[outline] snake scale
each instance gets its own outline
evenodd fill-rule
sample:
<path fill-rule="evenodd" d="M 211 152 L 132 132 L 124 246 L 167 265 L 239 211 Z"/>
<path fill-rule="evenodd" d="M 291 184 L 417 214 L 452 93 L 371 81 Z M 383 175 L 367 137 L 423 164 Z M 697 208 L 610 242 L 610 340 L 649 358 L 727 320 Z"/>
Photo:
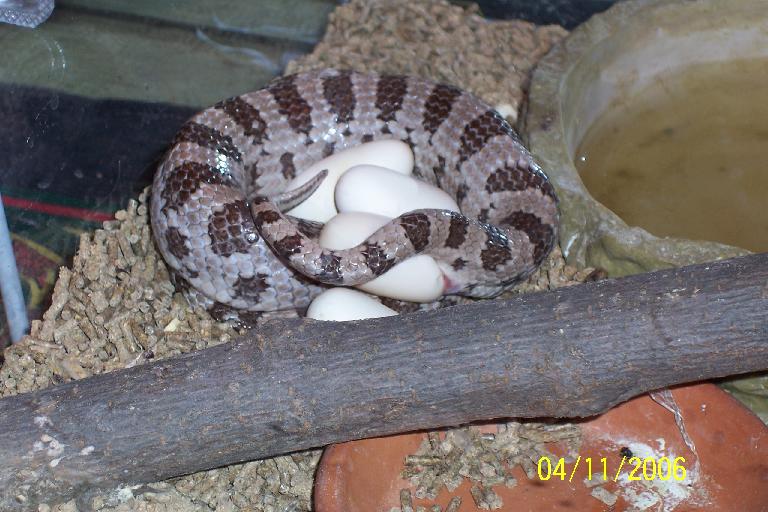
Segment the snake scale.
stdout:
<path fill-rule="evenodd" d="M 553 187 L 507 121 L 482 100 L 455 87 L 418 78 L 326 69 L 279 77 L 260 90 L 225 100 L 191 118 L 182 126 L 156 172 L 152 188 L 151 213 L 153 236 L 178 285 L 192 303 L 207 308 L 217 319 L 237 319 L 248 322 L 262 312 L 304 308 L 329 285 L 354 285 L 369 281 L 415 253 L 432 254 L 445 274 L 448 292 L 473 297 L 493 297 L 528 276 L 545 258 L 556 241 L 558 217 L 557 200 Z M 333 251 L 321 249 L 316 240 L 320 225 L 287 216 L 280 211 L 309 191 L 285 192 L 286 185 L 300 170 L 341 149 L 384 138 L 404 140 L 414 150 L 414 176 L 439 187 L 455 197 L 461 213 L 444 210 L 418 210 L 399 216 L 355 248 Z"/>

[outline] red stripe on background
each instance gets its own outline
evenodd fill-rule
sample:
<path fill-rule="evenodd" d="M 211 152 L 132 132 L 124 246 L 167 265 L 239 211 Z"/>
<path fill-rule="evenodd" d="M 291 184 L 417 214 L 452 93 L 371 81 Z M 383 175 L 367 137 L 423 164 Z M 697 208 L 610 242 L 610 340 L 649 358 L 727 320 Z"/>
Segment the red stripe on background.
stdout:
<path fill-rule="evenodd" d="M 1 200 L 5 206 L 27 210 L 31 210 L 51 215 L 67 217 L 96 222 L 101 222 L 113 219 L 113 214 L 95 211 L 81 208 L 65 206 L 11 197 L 3 195 Z"/>

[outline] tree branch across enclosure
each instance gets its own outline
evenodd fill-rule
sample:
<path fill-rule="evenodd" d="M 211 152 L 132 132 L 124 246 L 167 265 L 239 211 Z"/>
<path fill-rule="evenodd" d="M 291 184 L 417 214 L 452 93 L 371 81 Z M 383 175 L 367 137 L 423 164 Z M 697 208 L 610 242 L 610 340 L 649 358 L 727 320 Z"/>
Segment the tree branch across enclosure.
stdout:
<path fill-rule="evenodd" d="M 196 352 L 0 400 L 0 510 L 35 509 L 39 502 L 69 499 L 89 489 L 156 481 L 202 470 L 348 440 L 504 417 L 581 417 L 597 414 L 638 394 L 676 384 L 768 369 L 768 253 L 524 295 L 505 301 L 488 301 L 426 313 L 342 323 L 296 319 L 271 322 L 231 342 Z"/>

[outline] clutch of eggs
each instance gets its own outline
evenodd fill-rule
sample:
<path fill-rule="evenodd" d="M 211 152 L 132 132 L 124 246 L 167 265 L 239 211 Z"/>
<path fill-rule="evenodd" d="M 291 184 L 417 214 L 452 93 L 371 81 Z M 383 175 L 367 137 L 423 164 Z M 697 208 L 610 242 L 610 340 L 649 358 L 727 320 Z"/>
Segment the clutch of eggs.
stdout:
<path fill-rule="evenodd" d="M 442 209 L 459 211 L 457 203 L 447 193 L 411 176 L 414 160 L 409 145 L 397 140 L 384 140 L 371 142 L 340 151 L 314 164 L 289 183 L 288 190 L 293 189 L 307 182 L 323 169 L 328 169 L 328 176 L 309 198 L 287 213 L 294 216 L 326 223 L 318 239 L 322 247 L 334 250 L 355 247 L 392 219 L 404 213 L 419 209 Z M 434 259 L 427 255 L 417 255 L 398 264 L 384 274 L 356 288 L 375 295 L 414 302 L 431 302 L 438 299 L 446 290 L 446 279 Z M 341 321 L 395 315 L 394 311 L 367 295 L 347 288 L 332 288 L 319 295 L 308 308 L 307 316 L 314 319 Z"/>

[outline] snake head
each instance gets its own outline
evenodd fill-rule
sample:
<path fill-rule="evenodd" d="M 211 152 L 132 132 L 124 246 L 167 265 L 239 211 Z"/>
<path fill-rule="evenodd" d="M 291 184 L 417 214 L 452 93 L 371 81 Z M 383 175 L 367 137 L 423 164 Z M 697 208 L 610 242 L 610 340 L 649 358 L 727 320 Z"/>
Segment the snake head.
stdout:
<path fill-rule="evenodd" d="M 486 282 L 482 282 L 472 281 L 477 278 L 472 270 L 465 271 L 461 268 L 457 269 L 454 264 L 448 264 L 442 261 L 437 261 L 437 265 L 443 273 L 445 285 L 444 290 L 444 295 L 459 295 L 478 299 L 493 298 L 497 296 L 507 289 L 513 286 L 517 283 L 501 283 L 497 280 L 490 280 Z"/>

